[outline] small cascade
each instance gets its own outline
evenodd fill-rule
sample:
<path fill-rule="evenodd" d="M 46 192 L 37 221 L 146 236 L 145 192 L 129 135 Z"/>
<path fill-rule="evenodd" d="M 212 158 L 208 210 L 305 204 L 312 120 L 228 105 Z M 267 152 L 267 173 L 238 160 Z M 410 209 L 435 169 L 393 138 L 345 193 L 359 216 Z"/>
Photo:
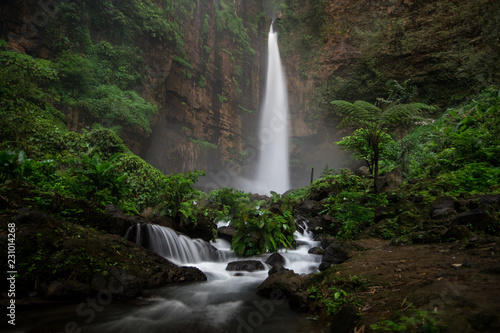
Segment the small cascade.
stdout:
<path fill-rule="evenodd" d="M 308 226 L 308 221 L 296 221 L 297 230 L 294 234 L 294 238 L 296 241 L 296 248 L 288 251 L 283 250 L 279 253 L 282 254 L 286 261 L 285 267 L 299 274 L 309 274 L 317 271 L 322 259 L 322 256 L 310 254 L 309 249 L 320 246 L 321 241 L 314 241 L 312 232 L 309 231 Z"/>
<path fill-rule="evenodd" d="M 128 229 L 125 238 L 131 240 L 135 238 L 136 244 L 141 245 L 176 263 L 181 265 L 190 264 L 194 264 L 208 261 L 211 262 L 220 262 L 225 260 L 225 254 L 203 240 L 199 239 L 192 239 L 184 235 L 179 234 L 172 229 L 158 225 L 146 224 L 138 224 Z"/>

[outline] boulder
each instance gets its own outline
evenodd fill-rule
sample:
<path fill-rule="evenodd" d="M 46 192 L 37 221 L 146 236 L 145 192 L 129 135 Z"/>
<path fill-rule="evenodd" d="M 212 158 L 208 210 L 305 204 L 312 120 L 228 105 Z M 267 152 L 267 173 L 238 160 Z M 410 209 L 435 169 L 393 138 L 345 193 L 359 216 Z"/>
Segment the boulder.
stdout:
<path fill-rule="evenodd" d="M 65 280 L 63 281 L 52 281 L 48 287 L 45 293 L 45 297 L 48 299 L 55 299 L 59 300 L 68 299 L 81 299 L 90 294 L 90 286 L 86 284 L 77 281 L 69 280 Z"/>
<path fill-rule="evenodd" d="M 348 304 L 344 306 L 339 310 L 335 313 L 331 320 L 331 324 L 330 326 L 329 333 L 346 333 L 353 332 L 356 326 L 356 324 L 360 317 L 356 308 L 352 304 Z"/>
<path fill-rule="evenodd" d="M 426 244 L 439 243 L 442 239 L 447 230 L 445 226 L 436 225 L 420 231 L 412 232 L 410 235 L 413 244 Z"/>
<path fill-rule="evenodd" d="M 261 270 L 265 270 L 265 266 L 264 265 L 261 261 L 255 260 L 245 260 L 241 261 L 235 261 L 228 263 L 227 267 L 226 268 L 227 271 L 246 271 L 251 272 Z"/>
<path fill-rule="evenodd" d="M 479 312 L 472 314 L 467 317 L 467 320 L 472 328 L 480 332 L 492 332 L 497 331 L 499 325 L 495 325 L 500 321 L 498 315 L 487 310 L 483 310 Z"/>
<path fill-rule="evenodd" d="M 274 293 L 280 291 L 285 297 L 289 297 L 304 287 L 304 281 L 302 277 L 294 272 L 295 271 L 285 269 L 285 270 L 269 275 L 267 279 L 258 287 L 258 294 L 262 296 L 269 297 Z"/>
<path fill-rule="evenodd" d="M 474 236 L 470 230 L 464 225 L 452 225 L 445 233 L 443 236 L 443 240 L 446 241 L 469 239 L 473 238 Z"/>
<path fill-rule="evenodd" d="M 155 216 L 151 221 L 151 223 L 156 224 L 173 229 L 176 229 L 177 227 L 177 223 L 172 217 L 164 215 L 160 216 Z"/>
<path fill-rule="evenodd" d="M 380 192 L 393 191 L 397 189 L 401 186 L 402 182 L 402 174 L 399 168 L 397 167 L 391 171 L 385 174 L 385 176 L 382 181 L 380 181 L 378 185 L 378 189 Z"/>
<path fill-rule="evenodd" d="M 493 234 L 498 231 L 498 222 L 492 217 L 485 210 L 481 209 L 474 209 L 469 211 L 464 212 L 457 215 L 452 219 L 452 225 L 465 225 L 469 227 L 474 231 L 482 231 Z"/>
<path fill-rule="evenodd" d="M 263 200 L 267 202 L 266 203 L 269 201 L 270 197 L 265 195 L 254 193 L 249 196 L 249 200 L 252 202 L 258 202 Z"/>
<path fill-rule="evenodd" d="M 325 253 L 324 249 L 323 249 L 319 247 L 314 247 L 310 249 L 309 249 L 308 253 L 310 254 L 317 255 L 323 255 Z"/>
<path fill-rule="evenodd" d="M 307 219 L 317 214 L 317 213 L 314 208 L 316 203 L 315 201 L 309 199 L 305 199 L 301 205 L 297 207 L 296 215 L 301 217 L 305 219 Z"/>
<path fill-rule="evenodd" d="M 357 176 L 364 177 L 370 177 L 371 175 L 371 173 L 369 167 L 365 166 L 362 166 L 357 169 L 356 169 L 355 173 Z"/>
<path fill-rule="evenodd" d="M 154 216 L 154 209 L 151 207 L 146 207 L 140 214 L 140 216 L 144 218 L 148 218 Z"/>
<path fill-rule="evenodd" d="M 448 217 L 454 213 L 455 213 L 456 203 L 454 199 L 450 196 L 444 196 L 436 198 L 436 199 L 432 205 L 431 210 L 431 217 L 434 219 L 441 219 L 447 217 Z"/>
<path fill-rule="evenodd" d="M 268 265 L 273 267 L 277 265 L 281 265 L 284 266 L 286 261 L 284 257 L 281 254 L 277 253 L 273 253 L 266 261 L 265 263 Z"/>
<path fill-rule="evenodd" d="M 218 237 L 232 243 L 232 240 L 236 233 L 236 228 L 235 228 L 231 226 L 222 226 L 224 227 L 220 227 L 217 229 Z"/>
<path fill-rule="evenodd" d="M 309 222 L 309 230 L 315 234 L 320 233 L 324 233 L 332 235 L 336 235 L 342 226 L 342 222 L 339 220 L 329 215 L 321 215 L 310 219 Z"/>
<path fill-rule="evenodd" d="M 349 246 L 343 241 L 335 240 L 329 245 L 325 249 L 319 269 L 321 271 L 326 269 L 333 265 L 343 263 L 351 257 L 351 251 Z"/>
<path fill-rule="evenodd" d="M 498 195 L 481 195 L 479 198 L 479 202 L 481 206 L 481 208 L 499 210 L 500 208 L 500 194 L 496 194 Z"/>
<path fill-rule="evenodd" d="M 291 309 L 302 312 L 309 312 L 310 308 L 309 302 L 310 303 L 309 293 L 307 291 L 303 291 L 301 292 L 293 293 L 290 297 L 289 301 L 289 305 Z"/>
<path fill-rule="evenodd" d="M 280 264 L 276 264 L 268 271 L 268 275 L 276 274 L 276 273 L 287 270 L 284 266 Z"/>

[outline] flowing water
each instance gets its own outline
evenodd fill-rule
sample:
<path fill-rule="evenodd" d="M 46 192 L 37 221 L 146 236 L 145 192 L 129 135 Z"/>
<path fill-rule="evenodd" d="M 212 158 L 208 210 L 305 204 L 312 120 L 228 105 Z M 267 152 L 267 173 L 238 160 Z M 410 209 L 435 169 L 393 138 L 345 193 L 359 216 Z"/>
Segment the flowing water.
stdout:
<path fill-rule="evenodd" d="M 243 272 L 226 271 L 227 264 L 232 261 L 239 260 L 230 249 L 230 245 L 227 241 L 220 239 L 211 244 L 198 239 L 194 240 L 165 227 L 154 225 L 137 226 L 136 235 L 134 239 L 179 265 L 197 267 L 207 275 L 207 282 L 173 286 L 156 290 L 155 295 L 136 308 L 127 308 L 116 311 L 104 322 L 96 323 L 88 329 L 92 332 L 239 332 L 275 332 L 282 329 L 292 332 L 308 332 L 315 323 L 304 324 L 305 319 L 290 310 L 284 298 L 280 295 L 269 299 L 258 296 L 255 291 L 268 275 L 267 271 Z M 319 244 L 312 239 L 305 225 L 300 232 L 296 232 L 295 237 L 299 245 L 296 249 L 281 252 L 286 261 L 285 267 L 291 269 L 300 274 L 308 274 L 317 270 L 321 257 L 309 254 L 307 250 Z M 269 254 L 244 259 L 260 260 L 264 263 Z"/>
<path fill-rule="evenodd" d="M 324 323 L 307 319 L 306 316 L 292 311 L 283 296 L 278 294 L 267 299 L 256 294 L 259 285 L 267 278 L 269 266 L 264 271 L 246 272 L 225 271 L 228 262 L 239 260 L 230 249 L 230 243 L 220 239 L 211 244 L 198 239 L 191 239 L 168 228 L 156 225 L 138 225 L 131 228 L 126 236 L 131 240 L 148 247 L 171 261 L 183 266 L 195 266 L 207 275 L 208 281 L 195 283 L 172 285 L 150 291 L 150 296 L 131 301 L 112 300 L 109 304 L 100 305 L 94 310 L 95 318 L 89 312 L 82 317 L 82 309 L 77 313 L 78 305 L 38 308 L 36 312 L 30 311 L 21 315 L 32 324 L 20 326 L 18 332 L 45 332 L 36 329 L 43 327 L 48 332 L 90 332 L 100 333 L 109 332 L 135 333 L 178 332 L 206 333 L 225 332 L 276 332 L 281 329 L 290 332 L 321 332 L 324 328 Z M 296 249 L 280 252 L 286 260 L 285 267 L 301 274 L 308 274 L 316 271 L 322 257 L 307 253 L 310 248 L 319 245 L 312 238 L 304 224 L 295 235 L 298 245 Z M 267 254 L 244 259 L 262 260 L 263 264 L 271 254 Z M 78 324 L 77 328 L 66 327 L 72 321 Z"/>
<path fill-rule="evenodd" d="M 290 189 L 289 160 L 289 112 L 288 95 L 286 81 L 281 62 L 278 44 L 278 35 L 273 28 L 273 24 L 271 24 L 268 40 L 268 61 L 267 66 L 266 89 L 264 97 L 264 102 L 262 106 L 258 134 L 259 132 L 259 151 L 260 151 L 255 178 L 251 181 L 246 181 L 243 186 L 247 191 L 256 192 L 269 195 L 271 191 L 282 193 Z"/>
<path fill-rule="evenodd" d="M 193 240 L 168 228 L 156 225 L 136 225 L 127 232 L 126 238 L 147 247 L 180 266 L 195 266 L 207 275 L 208 281 L 160 288 L 152 291 L 150 297 L 132 301 L 113 300 L 110 304 L 94 309 L 95 316 L 84 317 L 88 321 L 82 324 L 82 317 L 75 314 L 77 306 L 51 307 L 23 314 L 33 323 L 23 328 L 19 327 L 18 332 L 39 332 L 38 327 L 45 327 L 47 332 L 120 332 L 127 333 L 184 332 L 200 333 L 225 332 L 277 332 L 281 330 L 289 332 L 322 332 L 325 324 L 310 320 L 304 315 L 293 312 L 281 295 L 267 299 L 256 294 L 259 285 L 267 278 L 269 265 L 265 271 L 245 272 L 234 272 L 226 271 L 227 262 L 239 260 L 230 249 L 230 244 L 222 239 L 212 244 L 200 240 Z M 289 138 L 288 99 L 286 85 L 279 54 L 277 34 L 271 25 L 268 46 L 269 52 L 267 82 L 260 126 L 261 153 L 256 178 L 252 185 L 254 191 L 265 194 L 275 191 L 281 194 L 290 188 L 288 142 Z M 316 271 L 322 257 L 308 254 L 309 249 L 316 245 L 304 224 L 295 235 L 298 245 L 296 249 L 281 252 L 286 261 L 285 267 L 299 274 L 308 274 Z M 266 254 L 247 259 L 266 261 L 270 254 Z M 79 324 L 75 327 L 67 324 L 72 321 Z"/>

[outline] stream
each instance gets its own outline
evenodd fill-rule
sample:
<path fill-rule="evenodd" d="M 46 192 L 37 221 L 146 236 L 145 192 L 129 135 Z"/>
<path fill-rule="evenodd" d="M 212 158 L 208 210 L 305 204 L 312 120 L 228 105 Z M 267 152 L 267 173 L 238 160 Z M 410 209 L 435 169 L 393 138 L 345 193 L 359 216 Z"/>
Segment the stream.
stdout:
<path fill-rule="evenodd" d="M 275 332 L 282 330 L 289 332 L 320 332 L 325 329 L 325 323 L 290 309 L 284 297 L 280 294 L 267 298 L 257 295 L 258 286 L 267 278 L 270 266 L 266 265 L 265 270 L 251 272 L 241 271 L 226 271 L 226 267 L 229 262 L 250 259 L 265 262 L 271 254 L 267 254 L 246 258 L 237 258 L 230 249 L 230 245 L 227 241 L 220 239 L 210 244 L 198 239 L 191 239 L 168 228 L 156 225 L 143 225 L 133 236 L 132 241 L 141 242 L 147 241 L 148 247 L 176 264 L 184 266 L 195 266 L 206 274 L 208 281 L 202 282 L 167 286 L 149 291 L 148 297 L 125 301 L 115 300 L 101 306 L 96 303 L 93 315 L 90 311 L 83 317 L 76 314 L 76 305 L 40 306 L 34 311 L 27 311 L 19 315 L 27 325 L 17 325 L 17 332 L 94 332 L 98 333 L 111 332 L 136 333 L 177 332 L 209 333 L 216 332 Z M 279 252 L 287 260 L 284 266 L 301 275 L 316 272 L 321 260 L 321 256 L 309 254 L 307 250 L 319 244 L 313 240 L 305 226 L 302 233 L 298 231 L 294 235 L 298 245 L 296 249 Z"/>

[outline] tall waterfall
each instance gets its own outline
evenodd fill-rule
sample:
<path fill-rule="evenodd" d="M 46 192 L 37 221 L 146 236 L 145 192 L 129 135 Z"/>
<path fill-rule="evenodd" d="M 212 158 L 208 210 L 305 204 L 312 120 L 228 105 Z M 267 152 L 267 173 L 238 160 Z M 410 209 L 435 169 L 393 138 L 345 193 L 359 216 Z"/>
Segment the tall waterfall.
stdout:
<path fill-rule="evenodd" d="M 278 34 L 274 31 L 273 24 L 271 24 L 268 41 L 268 61 L 266 85 L 266 90 L 262 107 L 259 131 L 260 147 L 260 157 L 258 163 L 255 182 L 258 192 L 265 194 L 269 194 L 271 190 L 281 194 L 290 189 L 289 164 L 289 111 L 287 87 L 284 73 L 282 68 L 278 44 Z"/>

